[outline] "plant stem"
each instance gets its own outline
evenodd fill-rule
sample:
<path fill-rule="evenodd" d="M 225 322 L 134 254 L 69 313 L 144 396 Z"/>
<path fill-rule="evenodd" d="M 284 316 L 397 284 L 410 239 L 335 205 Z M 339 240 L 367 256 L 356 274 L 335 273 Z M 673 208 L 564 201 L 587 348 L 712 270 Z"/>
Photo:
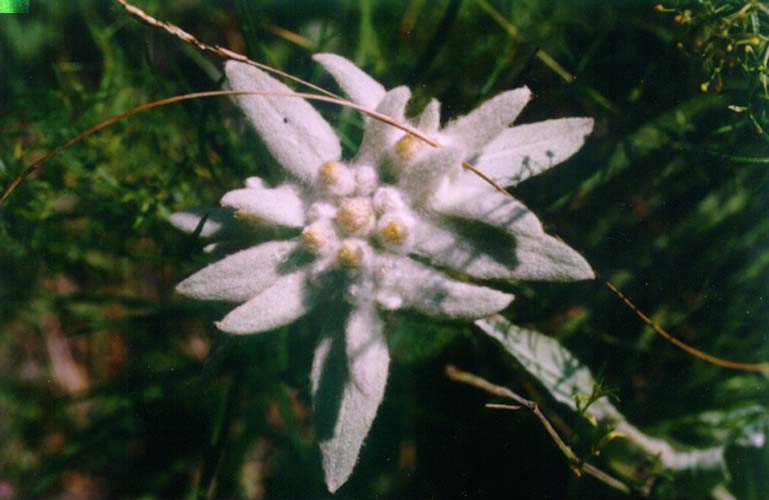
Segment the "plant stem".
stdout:
<path fill-rule="evenodd" d="M 496 385 L 476 375 L 458 369 L 452 365 L 448 365 L 445 369 L 446 375 L 452 380 L 470 385 L 479 388 L 492 395 L 511 399 L 521 406 L 529 409 L 539 420 L 549 435 L 567 459 L 571 468 L 579 476 L 582 472 L 590 475 L 613 488 L 626 493 L 631 493 L 631 488 L 624 483 L 605 472 L 590 464 L 583 462 L 562 439 L 550 422 L 541 411 L 536 403 L 521 396 L 506 387 Z"/>
<path fill-rule="evenodd" d="M 224 449 L 234 411 L 235 404 L 239 397 L 243 386 L 242 382 L 244 373 L 243 363 L 237 363 L 237 367 L 233 372 L 227 393 L 222 400 L 213 429 L 210 444 L 204 456 L 199 483 L 194 498 L 198 500 L 213 499 L 216 487 L 215 479 Z"/>

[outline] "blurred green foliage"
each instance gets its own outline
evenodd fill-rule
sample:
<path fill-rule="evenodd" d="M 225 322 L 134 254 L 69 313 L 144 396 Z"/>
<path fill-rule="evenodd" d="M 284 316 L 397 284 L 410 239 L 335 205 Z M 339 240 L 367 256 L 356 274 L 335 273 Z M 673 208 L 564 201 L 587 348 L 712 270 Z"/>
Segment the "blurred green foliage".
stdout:
<path fill-rule="evenodd" d="M 20 186 L 0 211 L 0 498 L 236 498 L 323 497 L 325 493 L 311 424 L 307 372 L 322 311 L 288 328 L 255 337 L 231 338 L 212 327 L 227 306 L 184 301 L 172 293 L 175 283 L 214 258 L 201 251 L 203 243 L 173 230 L 164 219 L 173 210 L 211 204 L 250 175 L 275 176 L 274 165 L 230 100 L 223 98 L 185 102 L 132 117 L 67 150 Z M 408 82 L 415 90 L 415 108 L 434 95 L 443 101 L 444 117 L 458 116 L 499 91 L 527 84 L 536 95 L 519 122 L 566 116 L 595 116 L 596 128 L 584 149 L 567 163 L 516 188 L 514 193 L 653 318 L 690 344 L 729 359 L 769 361 L 769 155 L 765 90 L 766 61 L 728 75 L 702 93 L 701 83 L 713 81 L 719 58 L 697 52 L 697 39 L 721 49 L 757 35 L 756 56 L 767 54 L 765 2 L 729 2 L 728 13 L 714 11 L 715 2 L 690 2 L 660 13 L 651 2 L 544 2 L 532 0 L 268 1 L 136 0 L 140 7 L 197 35 L 317 83 L 332 85 L 309 58 L 314 51 L 332 51 L 352 59 L 389 87 Z M 350 483 L 340 491 L 340 497 L 435 497 L 618 498 L 622 495 L 591 479 L 576 478 L 531 414 L 484 410 L 485 395 L 445 380 L 442 367 L 449 362 L 515 388 L 540 403 L 577 450 L 590 451 L 599 439 L 585 423 L 554 401 L 494 343 L 467 325 L 428 322 L 421 317 L 388 316 L 394 361 L 386 398 Z M 139 104 L 171 95 L 219 87 L 221 61 L 137 22 L 113 2 L 36 0 L 28 15 L 0 16 L 0 186 L 5 186 L 33 160 L 93 125 Z M 523 283 L 512 287 L 518 298 L 506 316 L 557 338 L 619 394 L 618 408 L 637 425 L 688 446 L 701 447 L 746 425 L 764 427 L 769 390 L 765 376 L 719 369 L 693 358 L 662 341 L 598 281 L 577 284 Z M 742 499 L 761 499 L 769 489 L 769 445 L 727 450 L 733 493 Z M 702 480 L 658 477 L 652 494 L 657 498 L 703 498 Z M 330 106 L 321 106 L 353 154 L 362 129 L 359 116 Z M 725 33 L 707 30 L 749 3 L 757 19 Z M 691 23 L 675 21 L 688 9 Z"/>

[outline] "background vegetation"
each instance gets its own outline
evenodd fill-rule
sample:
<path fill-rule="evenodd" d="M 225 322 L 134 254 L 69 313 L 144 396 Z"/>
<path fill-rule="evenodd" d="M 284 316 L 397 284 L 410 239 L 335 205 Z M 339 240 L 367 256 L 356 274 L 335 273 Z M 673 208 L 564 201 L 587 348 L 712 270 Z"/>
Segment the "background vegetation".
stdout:
<path fill-rule="evenodd" d="M 769 117 L 766 105 L 767 8 L 757 1 L 692 2 L 667 11 L 646 2 L 544 2 L 536 0 L 267 1 L 137 0 L 138 6 L 199 36 L 325 86 L 333 84 L 309 58 L 314 51 L 332 51 L 354 60 L 390 88 L 406 82 L 416 90 L 415 108 L 434 95 L 443 101 L 444 117 L 459 115 L 500 91 L 528 84 L 535 96 L 519 122 L 569 116 L 594 116 L 596 128 L 583 150 L 567 163 L 516 188 L 514 193 L 652 317 L 685 341 L 724 357 L 746 361 L 769 361 Z M 200 242 L 172 229 L 164 220 L 171 211 L 213 203 L 249 175 L 264 175 L 275 166 L 230 100 L 222 98 L 186 102 L 130 118 L 63 153 L 20 187 L 0 210 L 0 498 L 269 498 L 326 496 L 311 423 L 308 374 L 317 324 L 307 320 L 266 335 L 236 339 L 217 332 L 213 325 L 228 306 L 187 301 L 173 294 L 173 285 L 210 260 Z M 442 368 L 450 362 L 535 399 L 582 456 L 588 456 L 601 433 L 554 401 L 492 341 L 469 325 L 427 322 L 419 317 L 389 316 L 393 365 L 385 399 L 354 474 L 339 497 L 488 498 L 625 498 L 599 481 L 575 476 L 531 414 L 483 409 L 485 394 L 446 380 Z M 219 87 L 222 62 L 133 20 L 114 1 L 32 1 L 28 15 L 0 15 L 0 188 L 36 158 L 98 122 L 140 104 L 176 94 Z M 647 328 L 599 281 L 574 284 L 519 283 L 508 318 L 557 338 L 618 392 L 618 406 L 634 424 L 683 446 L 709 447 L 751 424 L 763 436 L 769 391 L 766 376 L 716 368 L 671 347 Z M 764 499 L 769 488 L 769 446 L 727 448 L 731 491 L 741 499 Z M 656 498 L 702 498 L 715 482 L 704 474 L 657 476 L 652 492 Z M 354 154 L 362 123 L 357 115 L 330 106 L 322 108 Z M 630 476 L 653 471 L 653 459 L 638 460 Z M 738 408 L 753 408 L 750 421 L 724 418 Z M 611 448 L 590 461 L 609 468 Z"/>

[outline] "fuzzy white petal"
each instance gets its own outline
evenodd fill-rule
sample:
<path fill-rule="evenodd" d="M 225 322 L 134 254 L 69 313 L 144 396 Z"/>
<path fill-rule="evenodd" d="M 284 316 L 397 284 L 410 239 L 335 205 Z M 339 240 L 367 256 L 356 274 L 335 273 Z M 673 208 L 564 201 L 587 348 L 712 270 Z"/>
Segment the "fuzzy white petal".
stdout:
<path fill-rule="evenodd" d="M 245 183 L 245 187 L 250 188 L 258 188 L 265 189 L 269 187 L 267 183 L 263 179 L 259 177 L 254 176 L 246 178 Z"/>
<path fill-rule="evenodd" d="M 360 450 L 374 420 L 384 394 L 389 369 L 389 353 L 383 333 L 382 322 L 371 305 L 367 304 L 358 307 L 352 311 L 345 326 L 345 338 L 343 343 L 339 335 L 325 337 L 316 348 L 311 376 L 316 419 L 326 481 L 329 491 L 333 493 L 347 481 L 357 461 Z"/>
<path fill-rule="evenodd" d="M 468 151 L 478 151 L 485 145 L 513 123 L 530 98 L 531 93 L 527 87 L 504 92 L 485 102 L 467 115 L 459 118 L 448 123 L 444 129 L 443 134 L 450 137 L 454 143 L 463 144 Z"/>
<path fill-rule="evenodd" d="M 269 188 L 257 187 L 233 190 L 225 194 L 221 201 L 222 206 L 235 208 L 238 212 L 256 218 L 262 222 L 290 227 L 302 227 L 305 222 L 304 206 L 296 187 L 291 185 L 284 185 L 273 189 Z"/>
<path fill-rule="evenodd" d="M 477 243 L 449 228 L 423 219 L 417 219 L 412 253 L 418 256 L 426 258 L 436 265 L 448 267 L 471 276 L 482 279 L 511 278 L 514 273 L 512 268 L 505 263 L 515 264 L 515 258 L 513 253 L 509 252 L 501 257 L 496 255 L 492 256 L 484 249 L 484 245 Z"/>
<path fill-rule="evenodd" d="M 430 199 L 445 179 L 456 176 L 461 170 L 461 162 L 465 155 L 464 150 L 451 146 L 444 146 L 437 148 L 431 147 L 399 172 L 399 187 L 410 195 L 414 203 L 418 205 Z"/>
<path fill-rule="evenodd" d="M 274 329 L 292 322 L 307 313 L 311 308 L 313 302 L 307 287 L 307 270 L 303 269 L 280 277 L 274 284 L 226 315 L 222 321 L 216 323 L 217 327 L 224 332 L 236 334 L 247 334 L 258 333 Z"/>
<path fill-rule="evenodd" d="M 376 273 L 381 305 L 386 308 L 403 308 L 412 309 L 434 317 L 463 318 L 477 318 L 498 312 L 506 307 L 513 300 L 513 296 L 490 288 L 461 282 L 448 278 L 442 273 L 414 261 L 409 258 L 390 255 L 378 258 Z"/>
<path fill-rule="evenodd" d="M 329 368 L 333 368 L 326 365 L 332 352 L 338 351 L 338 348 L 332 351 L 332 347 L 336 347 L 339 343 L 339 339 L 327 334 L 321 338 L 314 351 L 313 362 L 310 375 L 311 391 L 314 398 L 321 386 L 321 381 L 325 374 L 323 372 Z"/>
<path fill-rule="evenodd" d="M 341 146 L 332 128 L 314 108 L 303 99 L 295 97 L 244 95 L 236 98 L 241 107 L 271 153 L 279 163 L 299 178 L 308 181 L 313 180 L 321 163 L 327 161 L 335 161 L 341 157 Z M 225 66 L 229 86 L 234 90 L 267 90 L 281 92 L 293 92 L 290 88 L 255 67 L 235 61 L 228 61 Z"/>
<path fill-rule="evenodd" d="M 501 262 L 506 262 L 508 266 L 507 272 L 497 277 L 506 278 L 557 281 L 568 281 L 594 278 L 594 273 L 588 263 L 580 254 L 564 243 L 546 233 L 536 215 L 518 200 L 503 194 L 489 186 L 472 180 L 473 174 L 464 173 L 451 185 L 447 185 L 433 198 L 432 207 L 441 214 L 470 219 L 470 224 L 479 222 L 501 230 L 512 238 L 508 251 L 500 254 L 508 257 Z M 501 238 L 489 238 L 488 249 L 493 249 L 491 241 L 500 242 Z"/>
<path fill-rule="evenodd" d="M 417 125 L 420 130 L 429 136 L 435 134 L 438 130 L 440 126 L 440 102 L 435 99 L 431 99 L 431 100 L 419 116 Z"/>
<path fill-rule="evenodd" d="M 236 233 L 239 227 L 238 223 L 234 216 L 234 211 L 229 208 L 212 207 L 210 208 L 195 208 L 173 213 L 169 216 L 168 221 L 176 228 L 187 233 L 193 233 L 197 228 L 203 218 L 208 216 L 200 232 L 200 236 L 205 238 L 222 237 L 231 234 Z"/>
<path fill-rule="evenodd" d="M 240 302 L 248 300 L 288 274 L 296 264 L 292 259 L 292 254 L 300 247 L 297 240 L 269 242 L 235 253 L 202 269 L 180 283 L 176 288 L 178 293 L 200 300 L 214 300 Z"/>
<path fill-rule="evenodd" d="M 320 53 L 313 56 L 314 60 L 323 66 L 325 70 L 329 72 L 348 97 L 354 102 L 370 109 L 374 109 L 385 95 L 384 87 L 346 58 L 331 53 Z"/>
<path fill-rule="evenodd" d="M 476 167 L 502 185 L 515 185 L 560 163 L 578 151 L 584 143 L 585 138 L 592 131 L 593 120 L 589 118 L 564 118 L 517 126 L 504 131 L 484 148 L 476 163 Z"/>
<path fill-rule="evenodd" d="M 357 164 L 377 164 L 386 150 L 401 136 L 403 132 L 389 124 L 376 120 L 369 120 L 366 124 L 364 133 L 356 160 Z M 384 96 L 377 107 L 376 111 L 402 122 L 405 118 L 405 108 L 411 96 L 410 90 L 405 85 L 391 90 Z"/>

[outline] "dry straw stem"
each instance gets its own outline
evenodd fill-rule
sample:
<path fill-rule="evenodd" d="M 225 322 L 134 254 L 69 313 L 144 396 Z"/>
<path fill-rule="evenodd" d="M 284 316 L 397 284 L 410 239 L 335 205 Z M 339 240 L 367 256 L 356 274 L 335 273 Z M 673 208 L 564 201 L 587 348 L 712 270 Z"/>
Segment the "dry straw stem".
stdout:
<path fill-rule="evenodd" d="M 769 372 L 769 363 L 743 363 L 722 359 L 704 352 L 685 343 L 674 337 L 640 310 L 630 299 L 613 284 L 607 280 L 603 280 L 606 286 L 617 296 L 648 326 L 652 328 L 655 332 L 679 348 L 696 357 L 715 365 L 726 368 L 744 371 L 759 372 Z"/>
<path fill-rule="evenodd" d="M 57 154 L 93 134 L 123 119 L 153 108 L 186 100 L 211 97 L 242 95 L 264 95 L 300 98 L 327 102 L 355 109 L 374 119 L 387 123 L 412 135 L 432 147 L 441 147 L 437 141 L 423 134 L 418 130 L 391 117 L 356 104 L 320 87 L 295 76 L 250 59 L 243 55 L 219 46 L 213 46 L 202 42 L 187 32 L 172 24 L 158 20 L 123 0 L 117 0 L 130 14 L 151 26 L 160 28 L 188 43 L 192 44 L 202 50 L 212 52 L 223 58 L 242 62 L 283 77 L 317 91 L 325 95 L 296 92 L 279 92 L 259 90 L 247 91 L 237 91 L 227 90 L 200 92 L 174 96 L 143 104 L 118 115 L 114 116 L 76 136 L 33 163 L 19 174 L 5 190 L 0 198 L 0 208 L 21 182 L 34 173 Z M 737 370 L 769 373 L 769 363 L 744 363 L 725 360 L 705 353 L 678 340 L 654 322 L 634 305 L 631 300 L 607 280 L 603 280 L 607 287 L 616 295 L 646 324 L 665 339 L 692 355 L 707 362 L 723 367 Z M 506 189 L 494 181 L 469 162 L 465 161 L 461 165 L 480 177 L 506 196 L 513 197 Z"/>
<path fill-rule="evenodd" d="M 524 407 L 530 410 L 539 420 L 549 435 L 567 459 L 572 470 L 579 476 L 583 473 L 590 475 L 613 488 L 626 493 L 631 493 L 631 488 L 626 484 L 598 468 L 581 460 L 563 440 L 547 418 L 541 411 L 536 403 L 521 396 L 506 387 L 496 385 L 474 374 L 460 370 L 452 365 L 446 365 L 445 372 L 447 377 L 454 381 L 459 382 L 476 387 L 492 395 L 516 401 L 517 405 L 486 405 L 492 408 L 515 409 Z"/>

